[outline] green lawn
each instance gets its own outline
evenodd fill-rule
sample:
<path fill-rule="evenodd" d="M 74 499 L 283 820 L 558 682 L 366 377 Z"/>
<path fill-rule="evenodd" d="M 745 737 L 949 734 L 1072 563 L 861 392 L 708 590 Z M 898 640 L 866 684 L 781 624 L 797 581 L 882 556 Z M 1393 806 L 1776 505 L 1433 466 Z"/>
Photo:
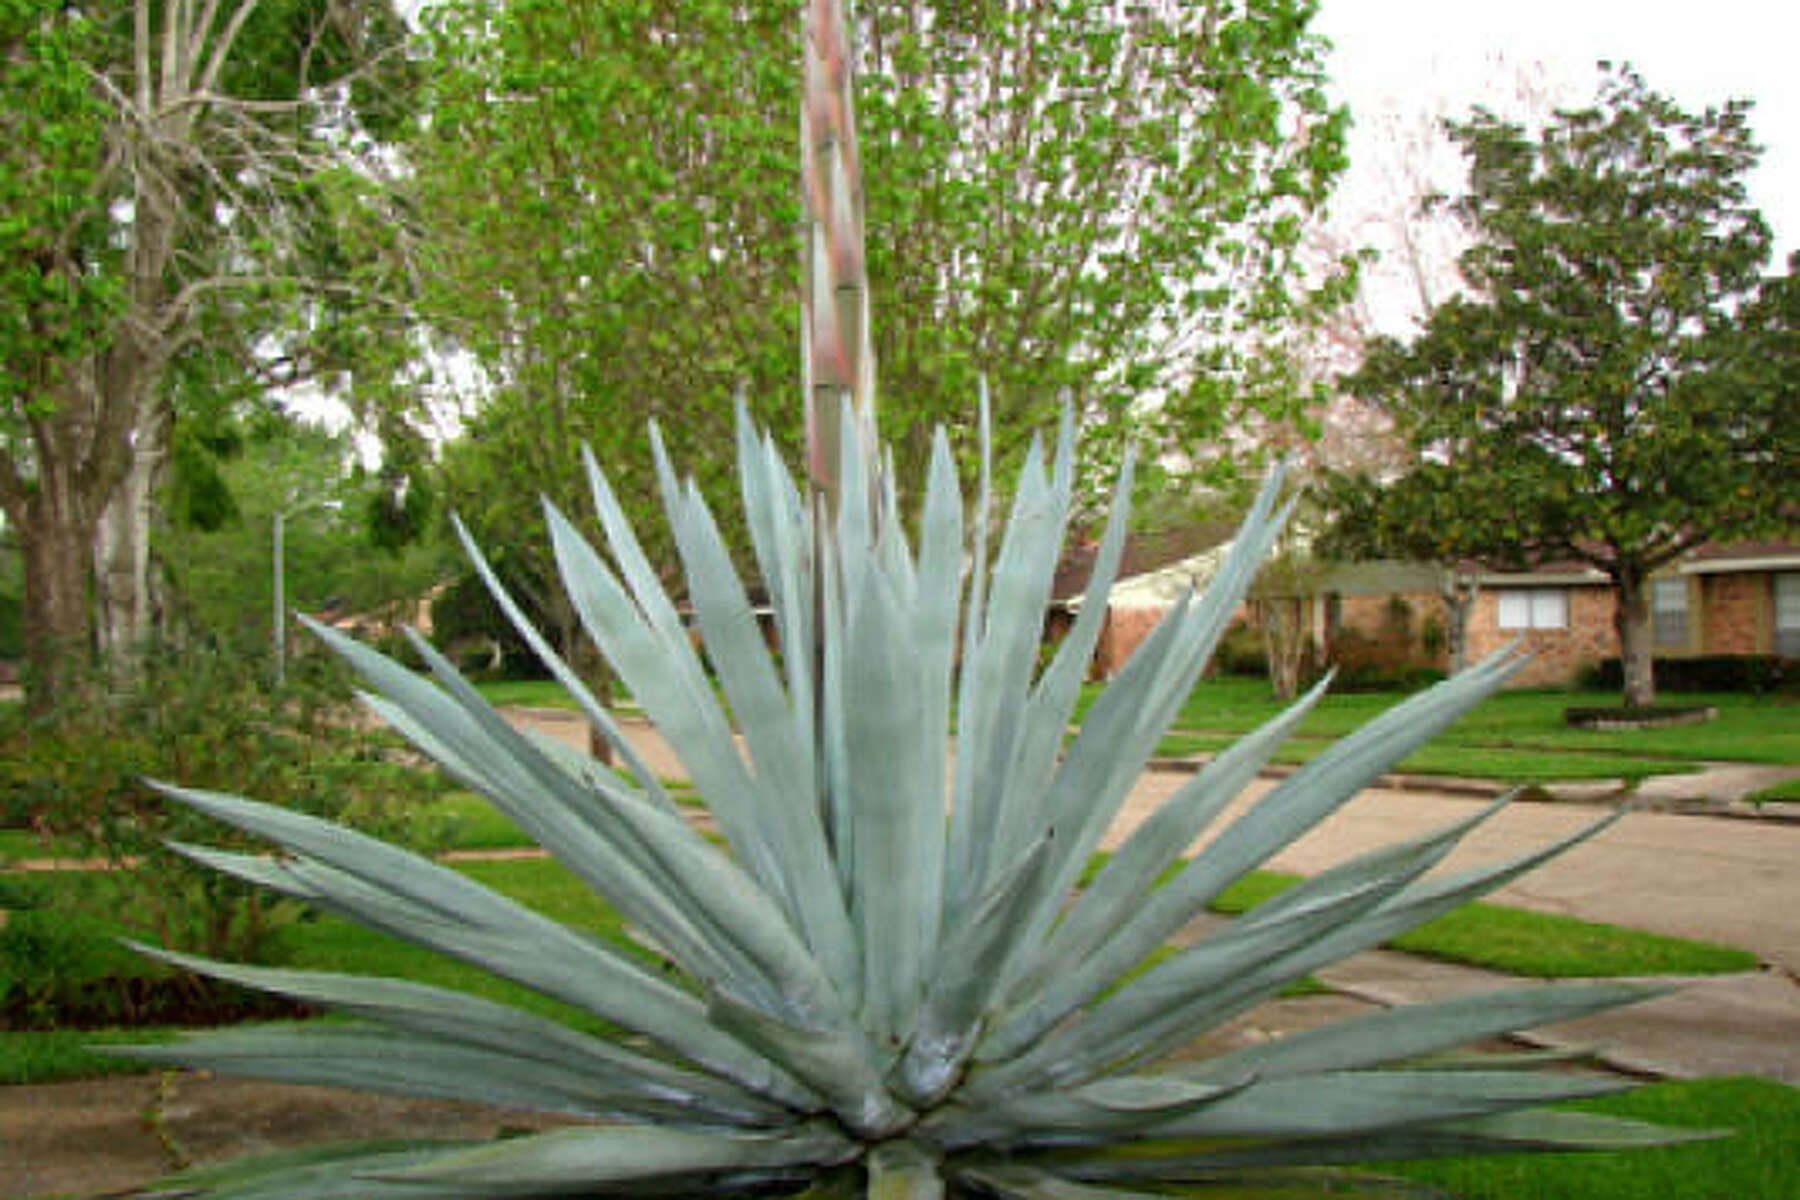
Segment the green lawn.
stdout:
<path fill-rule="evenodd" d="M 572 709 L 578 707 L 561 685 L 552 680 L 492 680 L 476 683 L 477 689 L 488 702 L 496 707 L 507 706 Z"/>
<path fill-rule="evenodd" d="M 1528 1155 L 1444 1160 L 1389 1168 L 1390 1172 L 1439 1186 L 1463 1200 L 1789 1200 L 1800 1192 L 1800 1091 L 1758 1078 L 1663 1082 L 1626 1094 L 1570 1106 L 1684 1128 L 1730 1130 L 1731 1137 L 1656 1149 L 1586 1155 Z"/>
<path fill-rule="evenodd" d="M 1502 780 L 1521 783 L 1622 779 L 1638 780 L 1651 775 L 1684 773 L 1699 769 L 1694 763 L 1669 759 L 1644 759 L 1609 753 L 1589 754 L 1540 750 L 1514 746 L 1459 745 L 1444 736 L 1402 760 L 1394 770 L 1411 773 Z M 1172 758 L 1214 753 L 1231 745 L 1233 735 L 1177 732 L 1162 739 L 1157 753 Z M 1329 738 L 1302 736 L 1290 740 L 1275 753 L 1274 762 L 1295 766 L 1308 761 L 1333 744 Z"/>
<path fill-rule="evenodd" d="M 1756 965 L 1747 952 L 1556 917 L 1477 905 L 1408 934 L 1403 947 L 1414 952 L 1538 976 L 1732 972 Z M 396 976 L 466 990 L 593 1028 L 596 1020 L 444 957 L 332 917 L 321 917 L 292 926 L 284 936 L 287 964 L 308 969 Z M 456 869 L 553 917 L 649 955 L 630 942 L 613 912 L 552 860 L 533 858 L 458 863 Z M 95 1037 L 79 1032 L 0 1032 L 0 1082 L 38 1081 L 130 1069 L 81 1049 Z M 92 916 L 80 918 L 80 931 L 63 926 L 93 960 L 69 967 L 100 977 L 130 969 L 135 959 L 111 941 L 113 930 Z M 1220 911 L 1238 912 L 1291 885 L 1295 877 L 1258 871 L 1229 891 L 1215 904 Z M 92 873 L 64 872 L 12 881 L 14 890 L 33 894 L 55 887 L 83 886 Z M 127 1040 L 134 1035 L 106 1033 L 102 1040 Z M 0 952 L 5 950 L 7 935 L 0 932 Z"/>
<path fill-rule="evenodd" d="M 1538 978 L 1561 978 L 1732 973 L 1756 968 L 1758 957 L 1749 951 L 1571 918 L 1476 902 L 1406 933 L 1388 944 L 1392 948 L 1445 961 Z M 1255 871 L 1228 889 L 1211 905 L 1217 912 L 1239 914 L 1301 881 L 1301 877 L 1274 871 Z"/>
<path fill-rule="evenodd" d="M 1800 802 L 1800 776 L 1756 792 L 1748 797 L 1751 803 L 1759 803 L 1783 801 L 1788 802 Z"/>
<path fill-rule="evenodd" d="M 1644 731 L 1586 731 L 1567 728 L 1562 711 L 1571 706 L 1611 704 L 1610 694 L 1541 690 L 1504 691 L 1482 703 L 1401 766 L 1419 772 L 1520 779 L 1525 782 L 1555 779 L 1624 778 L 1691 770 L 1701 760 L 1800 765 L 1800 702 L 1791 697 L 1732 694 L 1663 694 L 1658 700 L 1669 705 L 1711 705 L 1719 711 L 1717 719 L 1703 724 Z M 1282 708 L 1263 679 L 1222 675 L 1199 684 L 1179 713 L 1163 752 L 1185 754 L 1214 750 L 1276 715 Z M 1395 693 L 1327 694 L 1278 756 L 1279 761 L 1303 761 L 1406 697 Z M 1098 684 L 1085 688 L 1081 712 L 1099 695 Z"/>
<path fill-rule="evenodd" d="M 75 853 L 75 849 L 67 839 L 47 838 L 30 829 L 0 829 L 0 865 L 10 861 L 63 857 Z"/>

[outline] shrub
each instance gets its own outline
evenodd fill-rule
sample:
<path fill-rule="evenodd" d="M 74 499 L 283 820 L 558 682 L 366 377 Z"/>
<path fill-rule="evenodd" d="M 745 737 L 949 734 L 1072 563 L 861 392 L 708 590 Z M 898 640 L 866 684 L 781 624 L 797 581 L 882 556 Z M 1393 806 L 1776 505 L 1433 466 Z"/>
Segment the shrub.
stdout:
<path fill-rule="evenodd" d="M 1676 692 L 1717 692 L 1763 694 L 1773 692 L 1800 694 L 1800 660 L 1760 654 L 1746 655 L 1709 655 L 1675 658 L 1657 658 L 1652 661 L 1655 688 Z M 1617 657 L 1608 657 L 1581 672 L 1577 681 L 1581 687 L 1593 690 L 1618 691 L 1623 685 L 1622 661 Z"/>
<path fill-rule="evenodd" d="M 1219 644 L 1211 667 L 1216 673 L 1264 678 L 1268 676 L 1268 658 L 1260 634 L 1241 619 L 1232 622 Z"/>
<path fill-rule="evenodd" d="M 1350 628 L 1341 629 L 1332 637 L 1330 653 L 1337 671 L 1333 690 L 1344 692 L 1412 691 L 1444 678 L 1444 672 L 1418 657 L 1409 628 L 1384 624 L 1383 629 L 1373 634 Z"/>
<path fill-rule="evenodd" d="M 141 935 L 198 951 L 264 960 L 272 950 L 274 932 L 300 909 L 172 854 L 164 842 L 194 839 L 212 827 L 152 791 L 145 779 L 180 778 L 207 787 L 266 791 L 296 808 L 416 844 L 428 835 L 423 803 L 441 787 L 437 775 L 408 764 L 389 735 L 375 733 L 357 722 L 336 664 L 299 662 L 280 692 L 270 690 L 256 660 L 209 647 L 192 646 L 147 656 L 138 682 L 109 696 L 99 680 L 83 690 L 84 704 L 37 721 L 13 716 L 0 729 L 0 810 L 15 824 L 30 824 L 65 841 L 77 856 L 99 860 L 113 870 L 106 896 L 73 892 L 55 902 L 78 909 L 100 909 Z M 254 839 L 239 838 L 233 848 L 255 849 Z"/>

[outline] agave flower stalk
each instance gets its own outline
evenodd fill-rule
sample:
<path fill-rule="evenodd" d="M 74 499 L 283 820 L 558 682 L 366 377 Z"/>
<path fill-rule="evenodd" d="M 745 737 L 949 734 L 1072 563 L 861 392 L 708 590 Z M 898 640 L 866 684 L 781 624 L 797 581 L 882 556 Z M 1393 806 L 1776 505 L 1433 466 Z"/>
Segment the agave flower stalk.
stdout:
<path fill-rule="evenodd" d="M 1633 1145 L 1663 1140 L 1661 1129 L 1540 1106 L 1622 1086 L 1493 1056 L 1443 1057 L 1464 1043 L 1646 997 L 1645 986 L 1609 982 L 1537 987 L 1365 1017 L 1195 1062 L 1162 1060 L 1305 974 L 1491 891 L 1612 821 L 1521 857 L 1451 874 L 1429 872 L 1496 808 L 1330 869 L 1133 976 L 1208 900 L 1334 812 L 1372 779 L 1501 684 L 1517 664 L 1502 654 L 1392 709 L 1296 771 L 1161 883 L 1320 697 L 1319 688 L 1202 769 L 1142 823 L 1087 887 L 1081 872 L 1201 670 L 1282 523 L 1275 479 L 1262 491 L 1213 587 L 1173 608 L 1063 746 L 1122 549 L 1132 466 L 1126 462 L 1079 619 L 1049 664 L 1037 670 L 1039 627 L 1073 502 L 1073 423 L 1028 456 L 991 566 L 964 544 L 967 513 L 944 435 L 937 436 L 913 549 L 848 419 L 840 426 L 844 500 L 830 518 L 807 505 L 768 437 L 739 411 L 740 482 L 753 549 L 787 653 L 772 657 L 708 504 L 655 447 L 664 502 L 705 651 L 702 658 L 597 464 L 587 459 L 605 550 L 550 508 L 549 526 L 567 590 L 589 633 L 680 756 L 716 820 L 723 846 L 692 829 L 607 711 L 521 615 L 471 543 L 468 550 L 499 601 L 621 758 L 619 768 L 511 727 L 421 638 L 428 680 L 323 626 L 314 630 L 363 675 L 371 709 L 503 811 L 657 946 L 672 972 L 565 928 L 443 866 L 316 819 L 246 799 L 168 786 L 169 796 L 275 843 L 274 858 L 181 847 L 203 863 L 472 963 L 619 1026 L 628 1036 L 609 1040 L 487 999 L 405 981 L 232 965 L 148 949 L 177 965 L 337 1010 L 355 1021 L 200 1033 L 126 1054 L 226 1073 L 476 1101 L 579 1117 L 575 1126 L 499 1142 L 353 1145 L 176 1177 L 170 1192 L 239 1198 L 586 1196 L 856 1187 L 880 1196 L 1090 1197 L 1169 1183 L 1239 1187 L 1249 1173 L 1428 1155 Z"/>
<path fill-rule="evenodd" d="M 854 58 L 846 6 L 838 0 L 807 0 L 801 5 L 804 88 L 800 112 L 801 197 L 806 226 L 802 242 L 802 377 L 805 396 L 809 475 L 815 489 L 834 507 L 841 484 L 840 421 L 846 408 L 852 413 L 866 454 L 874 439 L 875 365 L 870 322 L 864 231 L 864 194 L 854 115 Z"/>

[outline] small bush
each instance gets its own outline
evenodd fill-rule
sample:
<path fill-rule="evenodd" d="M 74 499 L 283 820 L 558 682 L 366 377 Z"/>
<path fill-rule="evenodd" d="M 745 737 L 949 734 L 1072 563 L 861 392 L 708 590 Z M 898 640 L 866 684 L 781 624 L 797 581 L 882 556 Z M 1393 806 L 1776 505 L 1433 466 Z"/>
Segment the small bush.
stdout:
<path fill-rule="evenodd" d="M 164 798 L 147 786 L 145 779 L 177 780 L 190 786 L 264 795 L 295 809 L 352 824 L 372 833 L 415 844 L 431 834 L 423 813 L 442 786 L 437 775 L 411 766 L 391 737 L 366 730 L 335 673 L 324 674 L 325 663 L 301 660 L 279 693 L 260 677 L 261 660 L 199 647 L 147 657 L 136 684 L 109 692 L 100 680 L 82 689 L 83 702 L 39 721 L 11 715 L 0 728 L 0 812 L 59 838 L 74 855 L 107 864 L 107 889 L 61 891 L 52 902 L 67 909 L 95 911 L 140 937 L 210 956 L 268 960 L 278 930 L 298 913 L 295 906 L 196 866 L 165 848 L 169 839 L 253 851 L 261 846 Z"/>
<path fill-rule="evenodd" d="M 1758 654 L 1754 655 L 1710 655 L 1676 658 L 1657 658 L 1653 660 L 1653 680 L 1657 688 L 1675 692 L 1715 692 L 1762 694 L 1774 692 L 1800 695 L 1800 660 Z M 1620 658 L 1608 657 L 1580 672 L 1579 685 L 1590 690 L 1618 691 L 1624 685 Z"/>
<path fill-rule="evenodd" d="M 1332 639 L 1331 655 L 1338 672 L 1334 684 L 1334 691 L 1350 692 L 1412 691 L 1443 679 L 1444 672 L 1419 657 L 1409 629 L 1384 626 L 1383 630 L 1373 634 L 1347 628 L 1337 632 Z"/>
<path fill-rule="evenodd" d="M 1260 634 L 1243 621 L 1239 620 L 1233 622 L 1218 644 L 1213 658 L 1212 669 L 1216 673 L 1264 678 L 1268 676 L 1268 659 Z"/>

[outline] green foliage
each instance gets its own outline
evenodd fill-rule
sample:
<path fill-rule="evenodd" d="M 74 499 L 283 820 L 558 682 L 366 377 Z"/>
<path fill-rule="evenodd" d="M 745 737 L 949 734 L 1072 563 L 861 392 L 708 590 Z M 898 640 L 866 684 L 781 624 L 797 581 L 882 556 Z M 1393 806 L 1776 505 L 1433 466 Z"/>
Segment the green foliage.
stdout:
<path fill-rule="evenodd" d="M 385 504 L 387 481 L 356 466 L 349 437 L 271 414 L 245 421 L 229 420 L 216 429 L 212 447 L 196 447 L 190 452 L 201 464 L 174 477 L 181 484 L 155 533 L 154 546 L 175 615 L 194 634 L 235 646 L 267 645 L 272 611 L 272 533 L 275 513 L 284 514 L 284 595 L 289 609 L 313 613 L 328 608 L 378 620 L 411 619 L 413 606 L 447 570 L 444 545 L 430 537 L 392 548 L 366 518 L 370 508 Z M 220 502 L 209 521 L 194 520 L 189 498 L 207 477 L 207 494 Z"/>
<path fill-rule="evenodd" d="M 1387 413 L 1418 462 L 1400 481 L 1352 479 L 1336 490 L 1341 550 L 1452 563 L 1467 557 L 1503 569 L 1549 560 L 1581 560 L 1606 573 L 1620 590 L 1628 701 L 1649 704 L 1648 651 L 1647 574 L 1702 542 L 1792 528 L 1786 501 L 1800 429 L 1800 407 L 1792 403 L 1793 284 L 1761 278 L 1771 244 L 1767 226 L 1746 200 L 1745 179 L 1758 157 L 1744 101 L 1689 115 L 1626 69 L 1607 69 L 1594 107 L 1560 112 L 1535 134 L 1482 110 L 1450 128 L 1469 163 L 1468 191 L 1448 204 L 1474 239 L 1461 264 L 1470 291 L 1441 305 L 1412 343 L 1377 342 L 1351 384 Z"/>
<path fill-rule="evenodd" d="M 0 809 L 50 835 L 73 857 L 111 864 L 104 887 L 60 898 L 79 911 L 101 911 L 138 935 L 202 952 L 260 959 L 274 952 L 276 932 L 300 911 L 295 906 L 193 865 L 164 844 L 212 833 L 207 823 L 156 795 L 146 780 L 175 777 L 280 796 L 297 810 L 322 814 L 396 837 L 424 835 L 416 814 L 437 787 L 432 777 L 397 761 L 389 742 L 344 723 L 342 681 L 321 670 L 297 672 L 285 690 L 272 694 L 258 669 L 263 661 L 200 647 L 147 656 L 140 681 L 130 692 L 112 695 L 43 720 L 10 713 L 0 731 Z"/>
<path fill-rule="evenodd" d="M 1322 41 L 1308 30 L 1313 4 L 1300 0 L 1149 6 L 1120 24 L 1107 4 L 859 5 L 858 117 L 868 205 L 867 250 L 883 417 L 901 478 L 921 478 L 935 426 L 965 440 L 979 375 L 990 383 L 999 463 L 1015 466 L 1031 437 L 1067 401 L 1079 408 L 1094 456 L 1083 469 L 1096 496 L 1127 434 L 1182 453 L 1156 459 L 1165 473 L 1193 460 L 1192 449 L 1247 421 L 1286 421 L 1302 395 L 1241 350 L 1252 341 L 1271 347 L 1308 306 L 1293 259 L 1300 222 L 1343 167 L 1343 116 L 1323 94 Z M 651 417 L 715 503 L 729 490 L 730 398 L 740 386 L 788 453 L 799 449 L 792 362 L 798 334 L 791 302 L 797 208 L 792 164 L 796 7 L 782 0 L 671 5 L 464 2 L 432 6 L 433 120 L 413 148 L 430 268 L 422 301 L 430 321 L 481 360 L 495 388 L 448 461 L 452 505 L 492 550 L 501 576 L 531 599 L 553 603 L 537 493 L 579 516 L 586 509 L 573 446 L 587 443 L 611 466 L 628 511 L 649 514 L 654 490 L 642 420 Z M 1145 415 L 1144 395 L 1161 397 L 1158 415 Z"/>
<path fill-rule="evenodd" d="M 24 602 L 22 564 L 13 540 L 4 528 L 0 528 L 0 662 L 17 662 L 22 656 L 24 647 L 22 614 Z"/>

